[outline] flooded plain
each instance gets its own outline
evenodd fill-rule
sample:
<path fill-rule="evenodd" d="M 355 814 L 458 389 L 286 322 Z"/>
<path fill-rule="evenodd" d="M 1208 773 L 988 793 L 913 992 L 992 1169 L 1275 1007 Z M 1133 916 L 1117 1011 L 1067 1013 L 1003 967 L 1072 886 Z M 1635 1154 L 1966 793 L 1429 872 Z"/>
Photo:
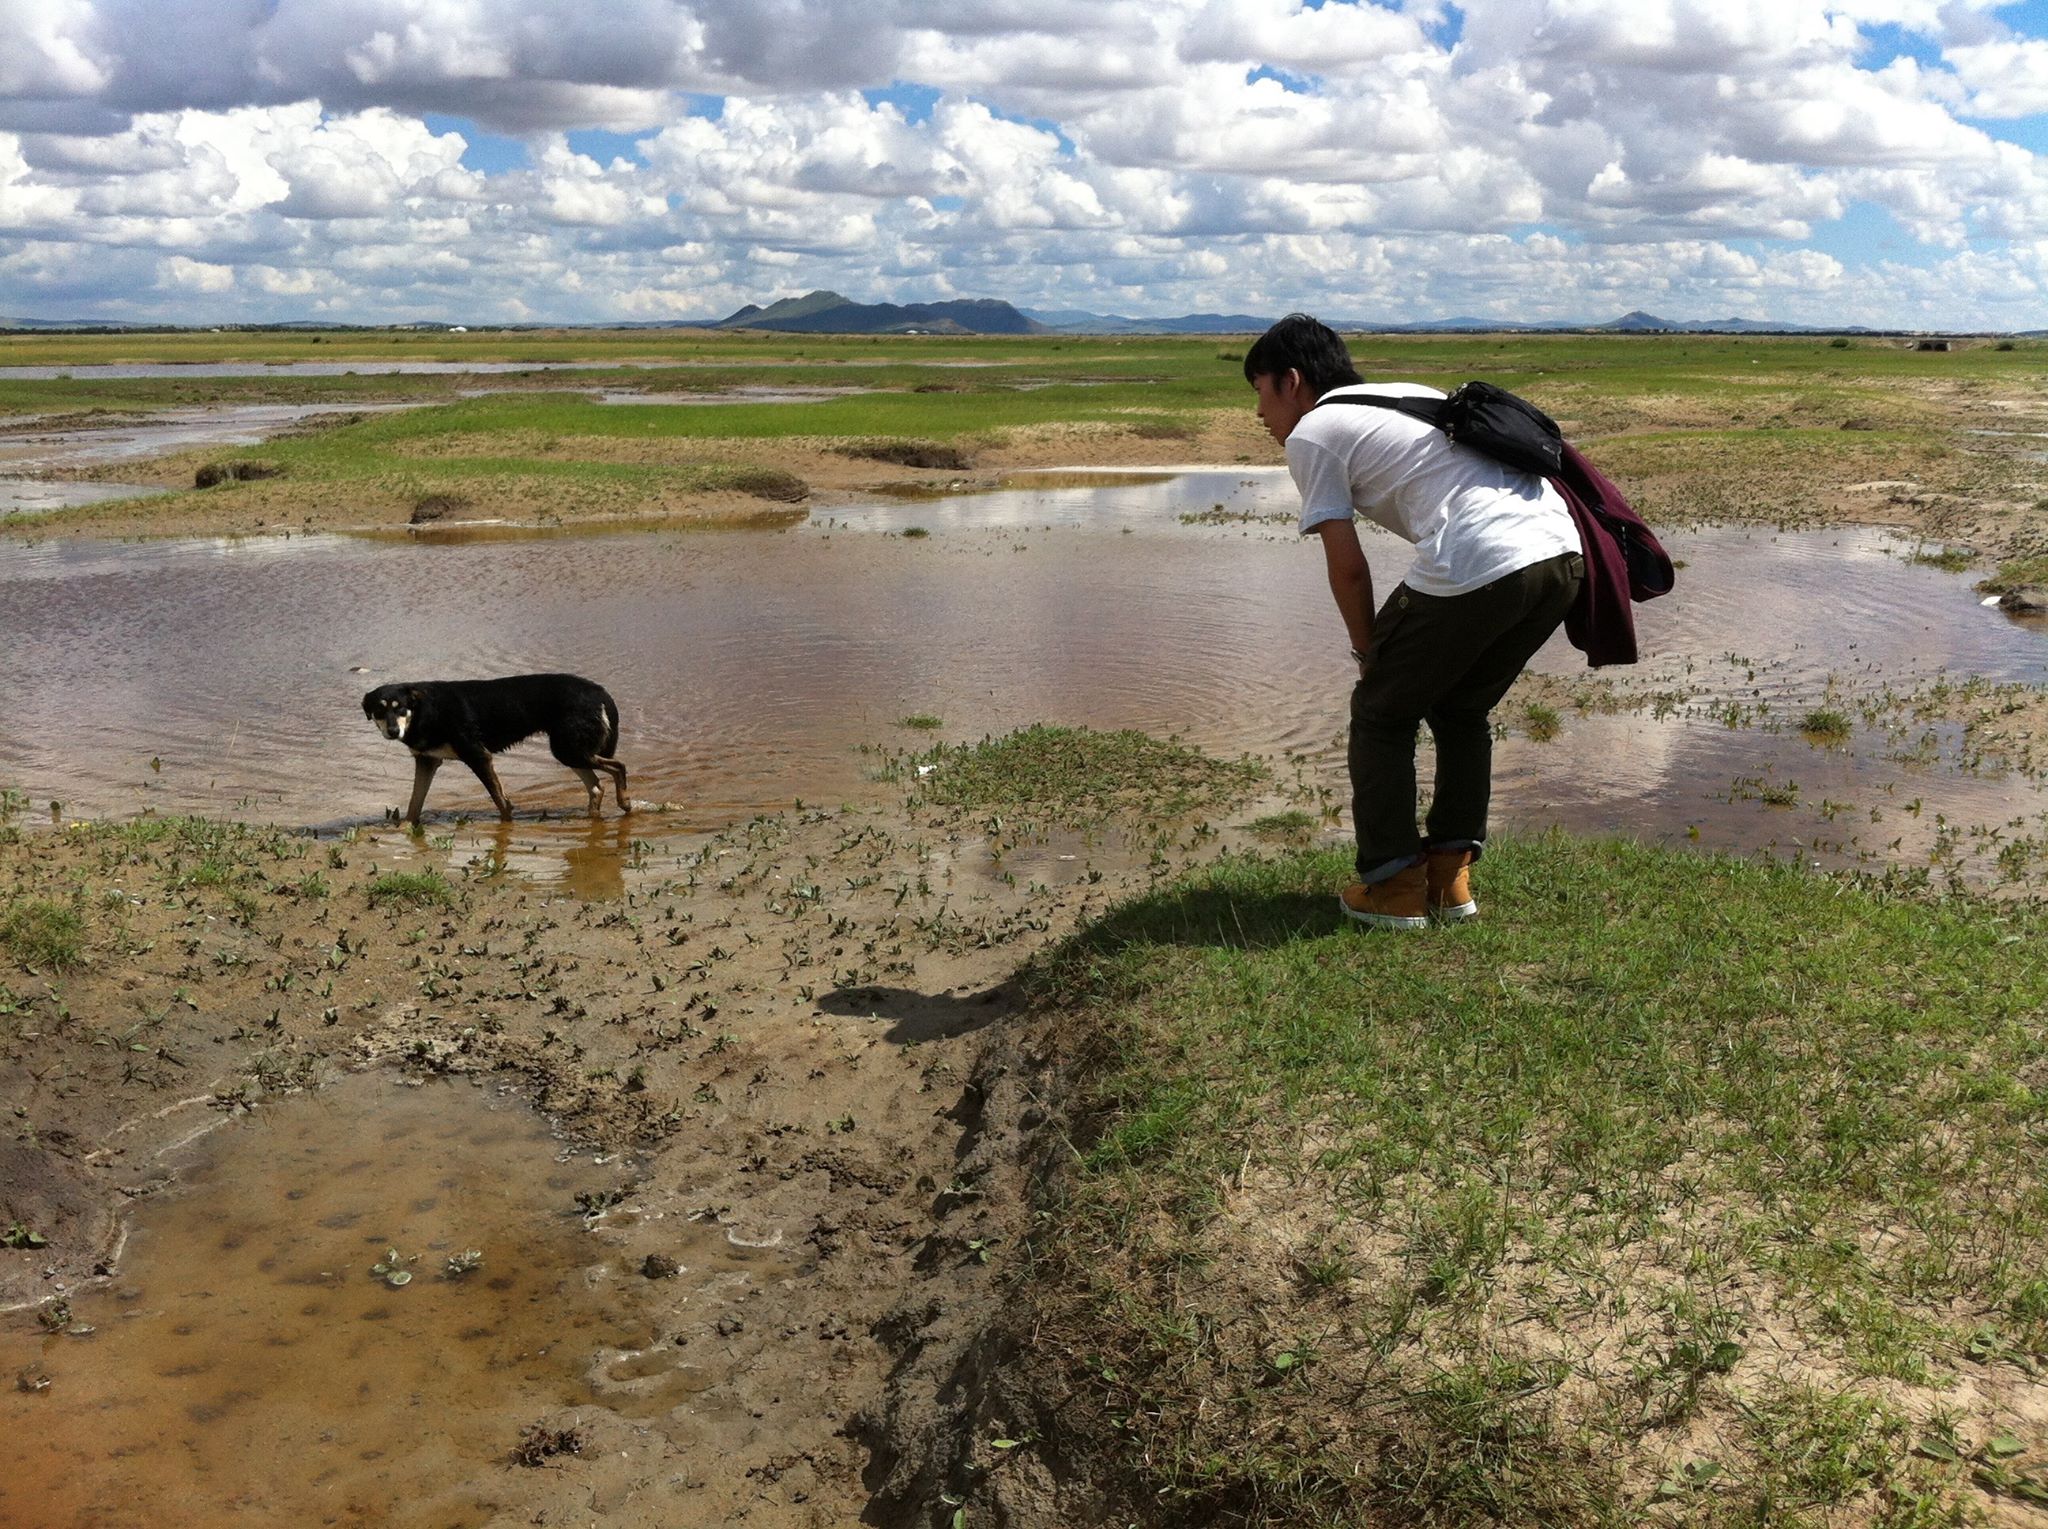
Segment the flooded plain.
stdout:
<path fill-rule="evenodd" d="M 42 1306 L 43 1333 L 10 1320 L 0 1340 L 10 1385 L 0 1404 L 0 1516 L 11 1529 L 204 1523 L 469 1525 L 488 1519 L 493 1487 L 477 1470 L 503 1470 L 529 1423 L 593 1396 L 592 1352 L 635 1353 L 646 1336 L 634 1318 L 635 1271 L 610 1267 L 575 1198 L 615 1191 L 625 1167 L 570 1153 L 528 1106 L 461 1081 L 409 1087 L 373 1071 L 223 1125 L 183 1150 L 178 1193 L 141 1202 L 112 1280 L 61 1308 Z M 392 1283 L 390 1251 L 397 1250 L 403 1280 Z"/>
<path fill-rule="evenodd" d="M 1335 629 L 1316 549 L 1297 540 L 1283 471 L 1033 474 L 1000 491 L 818 508 L 796 529 L 545 535 L 458 526 L 430 534 L 17 545 L 0 565 L 0 645 L 9 655 L 9 726 L 0 737 L 0 778 L 65 816 L 192 811 L 329 827 L 378 821 L 409 789 L 410 761 L 362 721 L 360 693 L 386 681 L 565 669 L 600 679 L 618 699 L 634 797 L 671 810 L 593 828 L 579 816 L 550 828 L 555 875 L 606 863 L 628 836 L 712 828 L 801 799 L 833 801 L 862 791 L 882 749 L 965 741 L 1039 721 L 1177 734 L 1213 752 L 1303 755 L 1313 779 L 1340 789 L 1350 663 Z M 1958 768 L 1957 734 L 1864 716 L 1847 742 L 1820 748 L 1790 725 L 1800 712 L 1968 676 L 2036 684 L 2048 679 L 2048 636 L 1980 605 L 1966 577 L 1909 561 L 1910 545 L 1877 532 L 1706 528 L 1666 536 L 1683 567 L 1675 596 L 1638 609 L 1644 662 L 1607 674 L 1643 703 L 1564 716 L 1561 735 L 1538 743 L 1507 713 L 1498 761 L 1501 823 L 1627 832 L 1745 848 L 1799 841 L 1856 860 L 1861 842 L 1842 813 L 1905 792 L 1989 823 L 2029 818 L 2048 806 L 2035 781 Z M 535 743 L 501 765 L 524 839 L 581 805 L 580 788 Z M 481 788 L 458 768 L 442 771 L 429 802 L 429 826 L 490 810 Z M 1377 533 L 1366 544 L 1383 590 L 1406 564 L 1406 548 Z M 1563 682 L 1588 676 L 1560 635 L 1532 667 Z M 1824 822 L 1785 812 L 1787 782 L 1808 809 L 1831 804 Z M 898 725 L 913 715 L 940 719 L 929 734 Z"/>

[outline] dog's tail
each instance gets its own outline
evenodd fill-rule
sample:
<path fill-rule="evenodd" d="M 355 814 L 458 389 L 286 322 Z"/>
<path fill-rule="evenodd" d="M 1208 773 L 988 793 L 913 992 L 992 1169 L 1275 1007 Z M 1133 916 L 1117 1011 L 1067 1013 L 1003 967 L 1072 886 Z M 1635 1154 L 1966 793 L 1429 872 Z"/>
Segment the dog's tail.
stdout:
<path fill-rule="evenodd" d="M 602 708 L 606 729 L 601 751 L 602 757 L 609 759 L 615 758 L 619 740 L 619 713 L 615 703 L 609 693 L 605 693 L 603 697 Z"/>

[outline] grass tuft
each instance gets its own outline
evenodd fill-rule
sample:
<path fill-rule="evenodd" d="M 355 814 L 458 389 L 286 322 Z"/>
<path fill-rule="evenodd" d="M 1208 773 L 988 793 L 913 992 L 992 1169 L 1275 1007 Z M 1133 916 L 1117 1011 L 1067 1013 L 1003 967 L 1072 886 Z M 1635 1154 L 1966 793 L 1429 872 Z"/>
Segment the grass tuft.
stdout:
<path fill-rule="evenodd" d="M 1801 733 L 1816 741 L 1835 743 L 1846 741 L 1851 736 L 1852 720 L 1843 712 L 1830 708 L 1811 708 L 1803 714 L 1798 725 Z"/>
<path fill-rule="evenodd" d="M 1248 831 L 1257 837 L 1274 842 L 1299 843 L 1307 840 L 1317 830 L 1318 820 L 1314 815 L 1299 809 L 1291 809 L 1262 816 L 1246 825 Z"/>
<path fill-rule="evenodd" d="M 841 454 L 861 459 L 878 461 L 902 466 L 960 471 L 971 467 L 971 458 L 961 448 L 927 440 L 889 438 L 851 442 L 839 448 Z"/>
<path fill-rule="evenodd" d="M 455 899 L 454 888 L 438 871 L 429 870 L 422 872 L 393 872 L 380 875 L 368 885 L 367 894 L 373 904 L 387 904 L 451 906 Z"/>
<path fill-rule="evenodd" d="M 965 807 L 1029 807 L 1066 815 L 1115 810 L 1140 810 L 1169 817 L 1241 800 L 1268 774 L 1255 760 L 1220 761 L 1187 746 L 1133 730 L 1107 732 L 1039 724 L 998 738 L 957 746 L 940 745 L 919 760 L 935 767 L 923 784 L 927 798 L 940 804 Z"/>
<path fill-rule="evenodd" d="M 1916 550 L 1908 559 L 1913 565 L 1933 567 L 1947 572 L 1958 573 L 1968 569 L 1976 560 L 1976 554 L 1966 548 L 1945 547 L 1938 551 Z"/>
<path fill-rule="evenodd" d="M 31 898 L 12 905 L 0 920 L 0 944 L 18 964 L 33 971 L 70 971 L 83 964 L 85 955 L 85 929 L 78 911 L 58 902 Z"/>

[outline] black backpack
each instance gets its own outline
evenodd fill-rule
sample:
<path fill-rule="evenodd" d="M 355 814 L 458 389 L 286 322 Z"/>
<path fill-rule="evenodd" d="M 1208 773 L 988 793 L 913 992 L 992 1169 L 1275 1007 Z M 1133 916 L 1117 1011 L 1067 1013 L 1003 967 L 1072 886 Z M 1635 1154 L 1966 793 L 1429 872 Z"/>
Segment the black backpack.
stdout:
<path fill-rule="evenodd" d="M 1492 384 L 1476 380 L 1464 383 L 1443 400 L 1348 393 L 1322 397 L 1317 404 L 1356 404 L 1392 409 L 1440 429 L 1455 443 L 1464 445 L 1521 472 L 1554 478 L 1563 467 L 1563 441 L 1560 429 L 1548 415 L 1529 402 Z"/>

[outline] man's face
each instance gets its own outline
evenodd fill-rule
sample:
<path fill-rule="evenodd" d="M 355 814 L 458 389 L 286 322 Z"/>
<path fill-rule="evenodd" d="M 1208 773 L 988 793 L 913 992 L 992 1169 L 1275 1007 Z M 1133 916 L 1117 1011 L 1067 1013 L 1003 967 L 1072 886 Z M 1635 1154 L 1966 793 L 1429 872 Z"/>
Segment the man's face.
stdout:
<path fill-rule="evenodd" d="M 1276 442 L 1284 443 L 1315 401 L 1299 371 L 1291 369 L 1285 373 L 1256 375 L 1251 381 L 1258 399 L 1255 411 Z"/>

